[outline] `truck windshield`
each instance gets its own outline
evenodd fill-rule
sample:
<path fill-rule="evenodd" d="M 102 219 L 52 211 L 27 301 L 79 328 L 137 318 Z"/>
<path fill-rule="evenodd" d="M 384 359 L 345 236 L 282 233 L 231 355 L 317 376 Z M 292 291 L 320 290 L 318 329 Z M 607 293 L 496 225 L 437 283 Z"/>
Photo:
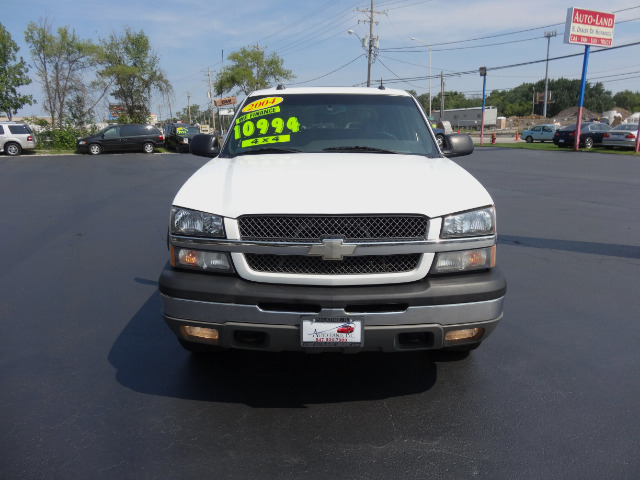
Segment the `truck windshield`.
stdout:
<path fill-rule="evenodd" d="M 277 150 L 292 152 L 363 152 L 396 153 L 431 156 L 440 155 L 430 133 L 427 124 L 416 103 L 411 97 L 387 95 L 345 94 L 288 94 L 283 92 L 273 96 L 250 97 L 236 117 L 231 127 L 221 156 L 232 156 L 253 153 L 272 153 Z"/>

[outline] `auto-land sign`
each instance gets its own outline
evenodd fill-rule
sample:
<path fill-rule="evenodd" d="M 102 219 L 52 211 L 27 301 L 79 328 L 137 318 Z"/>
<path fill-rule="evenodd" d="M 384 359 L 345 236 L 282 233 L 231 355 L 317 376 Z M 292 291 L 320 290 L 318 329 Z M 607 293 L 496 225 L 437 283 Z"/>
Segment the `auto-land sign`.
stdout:
<path fill-rule="evenodd" d="M 572 7 L 568 9 L 566 22 L 564 43 L 591 45 L 603 47 L 612 47 L 615 18 L 615 14 L 595 11 Z"/>

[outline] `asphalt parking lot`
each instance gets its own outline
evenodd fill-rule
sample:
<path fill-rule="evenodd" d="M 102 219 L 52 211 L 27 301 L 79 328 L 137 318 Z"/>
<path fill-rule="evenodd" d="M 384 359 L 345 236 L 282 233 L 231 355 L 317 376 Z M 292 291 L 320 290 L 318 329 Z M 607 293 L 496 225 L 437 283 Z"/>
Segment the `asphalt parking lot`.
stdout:
<path fill-rule="evenodd" d="M 72 479 L 298 478 L 391 479 L 636 479 L 640 477 L 640 367 L 638 362 L 640 245 L 640 161 L 634 156 L 485 148 L 457 161 L 483 182 L 497 203 L 499 237 L 498 262 L 509 282 L 503 321 L 489 339 L 467 358 L 448 358 L 433 354 L 387 354 L 329 355 L 230 353 L 199 362 L 182 349 L 160 316 L 157 278 L 167 259 L 166 234 L 169 208 L 177 188 L 206 160 L 186 154 L 0 157 L 0 204 L 2 211 L 0 294 L 0 406 L 0 479 Z"/>

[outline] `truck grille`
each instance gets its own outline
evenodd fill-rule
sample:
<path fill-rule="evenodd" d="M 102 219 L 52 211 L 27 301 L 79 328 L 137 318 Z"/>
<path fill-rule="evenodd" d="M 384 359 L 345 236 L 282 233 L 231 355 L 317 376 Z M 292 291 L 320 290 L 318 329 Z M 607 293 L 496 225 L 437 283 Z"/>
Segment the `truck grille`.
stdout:
<path fill-rule="evenodd" d="M 383 256 L 371 256 L 345 257 L 341 260 L 324 261 L 321 257 L 313 256 L 293 256 L 246 254 L 245 257 L 250 268 L 255 271 L 272 273 L 291 274 L 340 275 L 373 274 L 407 272 L 416 270 L 421 254 L 406 254 Z"/>
<path fill-rule="evenodd" d="M 318 243 L 327 238 L 341 238 L 346 242 L 364 242 L 424 240 L 427 233 L 428 217 L 416 215 L 388 216 L 275 216 L 258 216 L 243 216 L 238 219 L 241 239 L 259 241 Z"/>
<path fill-rule="evenodd" d="M 285 243 L 319 243 L 328 238 L 341 238 L 347 243 L 419 241 L 427 238 L 428 217 L 417 215 L 356 216 L 315 216 L 260 215 L 256 216 L 242 216 L 238 220 L 241 239 L 249 241 L 263 241 Z M 421 254 L 404 254 L 380 256 L 346 256 L 340 260 L 324 260 L 318 256 L 298 256 L 246 254 L 245 258 L 250 269 L 255 271 L 279 274 L 343 275 L 374 274 L 409 272 L 417 268 L 421 258 Z"/>

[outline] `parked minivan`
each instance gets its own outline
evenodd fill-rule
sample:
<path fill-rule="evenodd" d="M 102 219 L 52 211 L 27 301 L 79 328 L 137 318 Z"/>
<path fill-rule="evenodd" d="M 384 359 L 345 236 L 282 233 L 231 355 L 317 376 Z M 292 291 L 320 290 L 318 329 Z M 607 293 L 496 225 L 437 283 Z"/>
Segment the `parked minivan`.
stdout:
<path fill-rule="evenodd" d="M 35 149 L 37 142 L 30 127 L 26 123 L 8 122 L 0 122 L 0 153 L 3 152 L 10 156 L 16 156 L 21 154 L 24 149 Z"/>
<path fill-rule="evenodd" d="M 152 125 L 134 124 L 110 125 L 93 135 L 77 139 L 76 148 L 81 153 L 89 153 L 95 155 L 111 151 L 141 151 L 147 153 L 153 153 L 156 147 L 163 145 L 164 140 L 164 136 L 158 128 Z"/>

